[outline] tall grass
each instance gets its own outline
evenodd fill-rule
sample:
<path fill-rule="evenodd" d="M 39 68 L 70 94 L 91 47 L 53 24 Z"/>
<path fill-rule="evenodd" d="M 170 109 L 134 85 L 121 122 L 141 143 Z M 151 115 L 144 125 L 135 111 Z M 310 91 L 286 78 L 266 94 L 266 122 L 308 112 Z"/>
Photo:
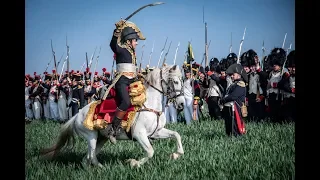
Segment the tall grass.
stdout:
<path fill-rule="evenodd" d="M 54 143 L 59 132 L 60 125 L 52 122 L 45 123 L 39 122 L 34 122 L 26 126 L 25 146 L 26 160 L 26 176 L 28 180 L 37 179 L 48 179 L 52 180 L 57 179 L 87 179 L 144 179 L 148 180 L 153 179 L 159 179 L 163 180 L 172 179 L 239 179 L 243 180 L 248 179 L 294 179 L 295 175 L 295 147 L 294 143 L 295 135 L 294 123 L 281 125 L 268 123 L 246 123 L 247 134 L 239 138 L 230 138 L 225 135 L 224 124 L 222 121 L 203 121 L 200 123 L 196 123 L 189 126 L 182 124 L 171 124 L 167 125 L 169 129 L 175 130 L 180 133 L 185 153 L 179 160 L 170 160 L 169 155 L 176 150 L 175 144 L 174 140 L 169 139 L 157 140 L 152 143 L 155 150 L 154 157 L 140 168 L 132 169 L 124 160 L 131 158 L 141 158 L 144 152 L 137 142 L 129 141 L 118 141 L 116 145 L 107 142 L 98 156 L 98 160 L 104 165 L 104 169 L 93 167 L 82 166 L 81 162 L 87 151 L 87 142 L 80 137 L 77 137 L 77 142 L 73 150 L 69 152 L 63 152 L 53 161 L 46 161 L 38 159 L 38 153 L 41 148 L 47 147 Z"/>

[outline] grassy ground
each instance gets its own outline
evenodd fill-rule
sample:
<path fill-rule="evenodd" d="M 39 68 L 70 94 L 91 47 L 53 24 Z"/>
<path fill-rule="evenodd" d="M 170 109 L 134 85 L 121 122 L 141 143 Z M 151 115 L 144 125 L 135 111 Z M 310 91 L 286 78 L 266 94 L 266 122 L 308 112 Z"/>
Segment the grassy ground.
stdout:
<path fill-rule="evenodd" d="M 26 161 L 26 176 L 28 180 L 39 179 L 43 180 L 48 179 L 52 180 L 57 179 L 83 179 L 87 180 L 96 179 L 159 179 L 163 180 L 172 179 L 239 179 L 243 180 L 248 179 L 294 179 L 295 175 L 295 147 L 294 143 L 295 135 L 294 124 L 277 125 L 269 123 L 247 123 L 247 133 L 244 137 L 231 139 L 225 135 L 224 124 L 222 121 L 203 121 L 203 122 L 187 126 L 183 124 L 168 125 L 169 129 L 175 130 L 179 132 L 182 138 L 185 154 L 182 158 L 174 161 L 169 159 L 169 155 L 176 149 L 174 140 L 160 140 L 154 141 L 154 145 L 155 153 L 153 159 L 148 162 L 140 168 L 132 170 L 125 160 L 131 158 L 140 158 L 144 152 L 137 142 L 129 141 L 120 141 L 115 145 L 111 145 L 108 141 L 104 146 L 102 152 L 98 155 L 98 159 L 106 168 L 102 169 L 91 167 L 83 167 L 81 162 L 87 151 L 87 144 L 81 137 L 77 137 L 77 142 L 74 149 L 69 152 L 63 152 L 57 157 L 55 161 L 45 161 L 38 159 L 38 152 L 41 148 L 50 146 L 55 140 L 58 134 L 60 125 L 52 122 L 46 123 L 36 122 L 26 125 L 25 145 Z"/>

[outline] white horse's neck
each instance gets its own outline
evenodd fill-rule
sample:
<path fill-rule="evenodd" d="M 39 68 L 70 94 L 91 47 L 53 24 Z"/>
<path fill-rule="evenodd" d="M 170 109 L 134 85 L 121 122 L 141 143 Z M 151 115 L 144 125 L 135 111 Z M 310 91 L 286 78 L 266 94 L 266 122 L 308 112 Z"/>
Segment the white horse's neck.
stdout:
<path fill-rule="evenodd" d="M 153 109 L 153 110 L 161 112 L 162 110 L 163 97 L 162 93 L 161 93 L 154 88 L 150 86 L 146 89 L 146 102 L 143 104 L 148 108 Z"/>

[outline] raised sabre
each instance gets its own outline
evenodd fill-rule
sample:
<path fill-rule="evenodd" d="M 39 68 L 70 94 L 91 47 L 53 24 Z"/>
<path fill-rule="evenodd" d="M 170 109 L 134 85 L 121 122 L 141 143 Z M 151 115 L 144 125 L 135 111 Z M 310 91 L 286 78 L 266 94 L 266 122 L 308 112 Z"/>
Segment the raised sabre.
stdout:
<path fill-rule="evenodd" d="M 137 13 L 143 9 L 150 6 L 154 6 L 164 4 L 164 2 L 156 2 L 154 3 L 148 4 L 141 7 L 135 11 L 126 18 L 125 17 L 124 23 Z"/>

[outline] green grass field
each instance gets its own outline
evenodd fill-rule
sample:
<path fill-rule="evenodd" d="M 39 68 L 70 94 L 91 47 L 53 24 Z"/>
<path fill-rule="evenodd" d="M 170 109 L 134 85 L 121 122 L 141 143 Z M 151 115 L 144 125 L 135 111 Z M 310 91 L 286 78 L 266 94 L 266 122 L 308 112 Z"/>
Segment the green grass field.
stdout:
<path fill-rule="evenodd" d="M 294 123 L 281 125 L 277 125 L 269 123 L 246 123 L 247 134 L 239 138 L 229 138 L 225 134 L 223 121 L 203 121 L 200 123 L 196 123 L 189 126 L 182 124 L 167 125 L 169 129 L 178 131 L 181 135 L 185 153 L 179 160 L 170 160 L 169 155 L 176 150 L 175 141 L 171 139 L 158 140 L 154 141 L 153 146 L 155 150 L 154 157 L 141 167 L 132 169 L 129 164 L 125 163 L 126 159 L 133 158 L 140 158 L 144 153 L 138 142 L 128 141 L 120 141 L 115 145 L 107 142 L 98 156 L 98 160 L 106 167 L 103 169 L 92 167 L 82 166 L 81 162 L 87 151 L 87 143 L 81 137 L 76 136 L 76 144 L 73 150 L 69 152 L 63 152 L 57 157 L 55 161 L 46 161 L 38 159 L 39 149 L 50 146 L 54 143 L 59 132 L 60 124 L 50 122 L 44 123 L 40 122 L 36 122 L 26 125 L 25 130 L 26 131 L 25 140 L 26 176 L 28 180 L 39 179 L 39 180 L 68 179 L 86 180 L 101 179 L 144 179 L 146 180 L 157 179 L 165 180 L 170 179 L 235 179 L 239 180 L 252 179 L 274 179 L 279 180 L 295 178 L 295 134 Z"/>

